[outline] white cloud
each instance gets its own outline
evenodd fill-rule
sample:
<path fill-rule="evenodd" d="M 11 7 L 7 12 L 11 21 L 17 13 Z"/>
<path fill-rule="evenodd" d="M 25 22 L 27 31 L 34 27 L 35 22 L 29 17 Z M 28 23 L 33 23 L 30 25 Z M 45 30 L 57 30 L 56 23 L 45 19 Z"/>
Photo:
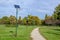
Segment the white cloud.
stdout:
<path fill-rule="evenodd" d="M 8 16 L 8 13 L 12 13 L 12 12 L 15 12 L 14 6 L 13 6 L 14 4 L 19 4 L 21 6 L 22 10 L 19 13 L 22 13 L 21 15 L 23 15 L 24 14 L 24 15 L 27 15 L 28 12 L 34 13 L 33 12 L 39 13 L 38 12 L 41 13 L 42 12 L 42 13 L 50 13 L 50 12 L 53 12 L 54 8 L 56 7 L 56 5 L 58 5 L 60 3 L 60 0 L 0 0 L 0 9 L 2 9 L 0 10 L 1 13 L 3 13 L 4 10 L 7 13 Z M 1 11 L 2 10 L 2 12 Z M 30 9 L 29 8 L 30 8 Z M 25 14 L 26 13 L 26 14 Z M 20 15 L 20 14 L 19 15 Z"/>
<path fill-rule="evenodd" d="M 51 11 L 45 10 L 41 10 L 39 9 L 35 11 L 39 12 L 48 13 Z"/>

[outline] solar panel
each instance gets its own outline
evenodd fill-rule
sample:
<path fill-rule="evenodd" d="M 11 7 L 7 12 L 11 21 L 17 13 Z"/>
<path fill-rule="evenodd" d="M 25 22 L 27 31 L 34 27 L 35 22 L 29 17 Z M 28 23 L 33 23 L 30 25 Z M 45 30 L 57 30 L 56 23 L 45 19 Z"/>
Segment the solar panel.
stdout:
<path fill-rule="evenodd" d="M 19 5 L 15 5 L 14 4 L 15 8 L 20 8 L 20 6 Z"/>

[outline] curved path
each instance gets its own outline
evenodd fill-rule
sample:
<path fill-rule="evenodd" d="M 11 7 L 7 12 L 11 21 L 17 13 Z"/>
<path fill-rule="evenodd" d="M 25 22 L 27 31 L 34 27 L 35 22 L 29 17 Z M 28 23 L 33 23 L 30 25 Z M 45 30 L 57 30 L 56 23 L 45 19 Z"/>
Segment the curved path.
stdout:
<path fill-rule="evenodd" d="M 31 36 L 32 40 L 46 40 L 39 32 L 39 28 L 35 28 L 31 33 Z"/>

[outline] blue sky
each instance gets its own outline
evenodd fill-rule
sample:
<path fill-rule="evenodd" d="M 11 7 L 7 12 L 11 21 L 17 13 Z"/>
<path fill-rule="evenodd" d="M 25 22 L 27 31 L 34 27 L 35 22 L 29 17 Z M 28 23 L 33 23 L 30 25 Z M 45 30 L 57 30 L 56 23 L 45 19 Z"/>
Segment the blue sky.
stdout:
<path fill-rule="evenodd" d="M 28 15 L 28 14 L 32 15 L 37 16 L 42 19 L 44 19 L 45 14 L 52 15 L 54 11 L 56 6 L 59 4 L 60 4 L 60 0 L 0 0 L 0 17 L 13 15 L 15 16 L 15 11 L 16 11 L 14 7 L 14 4 L 16 4 L 20 5 L 21 9 L 20 7 L 18 16 L 21 16 L 22 18 Z"/>

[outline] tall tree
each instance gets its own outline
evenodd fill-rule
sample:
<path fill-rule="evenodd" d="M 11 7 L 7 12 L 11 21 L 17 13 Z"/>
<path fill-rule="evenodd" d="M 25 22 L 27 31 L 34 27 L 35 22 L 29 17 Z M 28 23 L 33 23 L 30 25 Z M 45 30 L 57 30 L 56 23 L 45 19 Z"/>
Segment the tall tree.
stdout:
<path fill-rule="evenodd" d="M 60 20 L 60 3 L 55 9 L 54 14 L 53 15 L 55 20 Z"/>
<path fill-rule="evenodd" d="M 48 16 L 48 15 L 46 13 L 45 18 L 46 20 Z"/>
<path fill-rule="evenodd" d="M 19 17 L 18 22 L 18 24 L 22 24 L 22 20 L 20 15 Z"/>

